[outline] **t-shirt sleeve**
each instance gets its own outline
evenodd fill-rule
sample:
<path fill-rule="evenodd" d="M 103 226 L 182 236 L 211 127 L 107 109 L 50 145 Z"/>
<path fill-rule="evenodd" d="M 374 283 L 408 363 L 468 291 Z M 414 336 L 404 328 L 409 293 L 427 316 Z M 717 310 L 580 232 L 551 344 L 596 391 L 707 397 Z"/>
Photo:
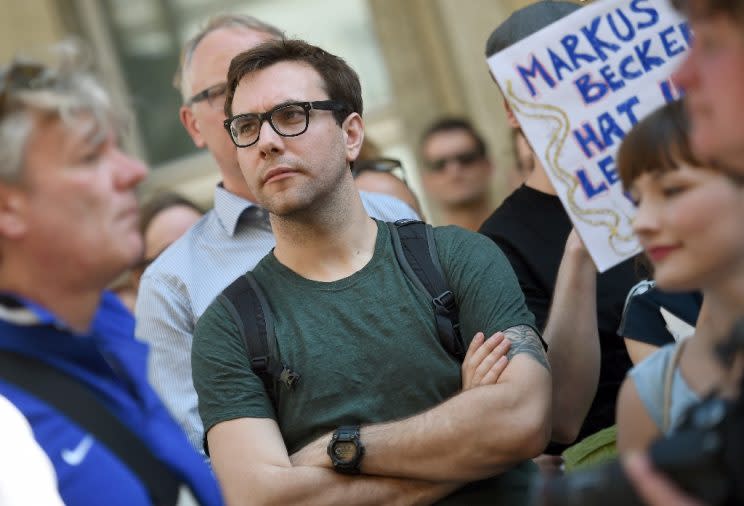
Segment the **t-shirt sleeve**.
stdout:
<path fill-rule="evenodd" d="M 688 292 L 666 293 L 655 287 L 643 291 L 643 283 L 639 283 L 631 291 L 627 299 L 618 334 L 627 338 L 657 346 L 661 346 L 675 342 L 675 338 L 667 327 L 667 323 L 661 312 L 662 307 L 688 324 L 694 326 L 698 318 L 703 296 L 698 292 Z"/>
<path fill-rule="evenodd" d="M 674 338 L 669 332 L 660 311 L 660 307 L 650 295 L 651 291 L 638 294 L 631 294 L 628 298 L 618 333 L 625 338 L 657 346 L 662 346 L 674 342 Z"/>
<path fill-rule="evenodd" d="M 462 335 L 467 346 L 477 331 L 482 331 L 488 336 L 495 332 L 519 325 L 527 325 L 538 331 L 533 314 L 527 308 L 525 300 L 511 265 L 499 247 L 486 237 L 455 227 L 451 226 L 434 229 L 439 257 L 448 282 L 455 295 L 459 310 Z"/>
<path fill-rule="evenodd" d="M 224 421 L 241 418 L 276 418 L 272 404 L 259 377 L 253 373 L 238 325 L 219 297 L 207 309 L 197 323 L 194 332 L 192 351 L 192 373 L 194 386 L 197 392 L 199 401 L 199 412 L 204 426 L 205 442 L 208 431 L 215 425 Z"/>

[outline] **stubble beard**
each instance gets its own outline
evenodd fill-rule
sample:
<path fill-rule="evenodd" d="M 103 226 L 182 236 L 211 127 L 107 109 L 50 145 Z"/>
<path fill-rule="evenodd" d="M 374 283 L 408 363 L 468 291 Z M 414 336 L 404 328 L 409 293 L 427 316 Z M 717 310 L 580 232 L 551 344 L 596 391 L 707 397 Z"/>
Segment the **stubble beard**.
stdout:
<path fill-rule="evenodd" d="M 335 213 L 337 205 L 333 194 L 340 190 L 344 176 L 344 172 L 340 167 L 335 171 L 328 167 L 318 170 L 309 170 L 305 167 L 297 167 L 302 171 L 299 175 L 294 177 L 302 178 L 301 182 L 291 181 L 291 186 L 279 192 L 265 197 L 263 207 L 281 221 L 304 222 L 320 219 L 327 213 Z"/>

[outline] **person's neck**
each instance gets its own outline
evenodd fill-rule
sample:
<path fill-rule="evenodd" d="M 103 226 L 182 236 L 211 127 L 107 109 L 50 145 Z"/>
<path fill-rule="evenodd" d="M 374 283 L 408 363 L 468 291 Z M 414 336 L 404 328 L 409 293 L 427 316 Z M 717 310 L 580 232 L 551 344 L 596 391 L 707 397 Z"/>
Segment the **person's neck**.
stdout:
<path fill-rule="evenodd" d="M 558 195 L 544 168 L 535 154 L 533 152 L 534 162 L 534 169 L 525 181 L 526 186 L 544 193 L 551 195 Z"/>
<path fill-rule="evenodd" d="M 735 323 L 744 316 L 744 273 L 730 276 L 714 286 L 703 290 L 703 295 L 705 310 L 701 315 L 700 322 L 706 331 L 704 336 L 712 341 L 719 342 L 728 338 Z"/>
<path fill-rule="evenodd" d="M 222 185 L 227 191 L 246 200 L 255 204 L 257 201 L 245 182 L 241 174 L 241 179 L 237 180 L 226 177 L 223 173 Z"/>
<path fill-rule="evenodd" d="M 1 291 L 17 295 L 40 305 L 53 314 L 77 333 L 85 333 L 89 331 L 96 311 L 99 305 L 105 282 L 97 287 L 60 278 L 59 272 L 45 270 L 36 265 L 30 267 L 23 263 L 16 262 L 6 256 L 2 260 L 0 267 Z"/>
<path fill-rule="evenodd" d="M 306 209 L 293 216 L 286 217 L 271 215 L 271 224 L 276 240 L 274 255 L 279 262 L 299 275 L 309 280 L 328 282 L 345 278 L 362 269 L 371 259 L 374 253 L 377 234 L 377 223 L 369 217 L 352 182 L 352 187 L 340 189 L 311 209 Z"/>
<path fill-rule="evenodd" d="M 471 231 L 477 231 L 483 223 L 490 215 L 493 209 L 486 194 L 483 198 L 460 205 L 448 207 L 442 209 L 442 223 L 448 225 L 456 225 Z"/>
<path fill-rule="evenodd" d="M 739 351 L 728 366 L 721 360 L 718 349 L 721 344 L 729 341 L 736 321 L 741 318 L 744 305 L 744 290 L 741 278 L 739 278 L 738 287 L 730 286 L 723 289 L 703 290 L 703 302 L 695 330 L 694 338 L 690 339 L 682 358 L 683 374 L 686 369 L 689 373 L 687 380 L 695 391 L 703 396 L 713 391 L 726 397 L 733 397 L 737 395 L 744 368 L 744 355 Z"/>

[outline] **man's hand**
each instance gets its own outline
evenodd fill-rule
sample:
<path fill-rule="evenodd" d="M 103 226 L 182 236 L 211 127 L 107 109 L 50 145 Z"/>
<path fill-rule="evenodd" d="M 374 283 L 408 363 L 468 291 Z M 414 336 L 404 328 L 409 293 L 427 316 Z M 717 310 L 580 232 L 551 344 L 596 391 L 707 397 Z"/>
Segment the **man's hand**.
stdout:
<path fill-rule="evenodd" d="M 684 506 L 706 506 L 703 502 L 688 495 L 659 473 L 653 468 L 647 456 L 643 454 L 636 454 L 628 457 L 624 463 L 625 470 L 632 484 L 643 501 L 650 506 L 665 506 L 669 505 Z"/>
<path fill-rule="evenodd" d="M 474 387 L 496 383 L 502 373 L 508 364 L 508 359 L 506 355 L 510 347 L 510 341 L 499 331 L 486 340 L 483 332 L 478 332 L 472 340 L 462 365 L 462 389 L 467 390 Z"/>

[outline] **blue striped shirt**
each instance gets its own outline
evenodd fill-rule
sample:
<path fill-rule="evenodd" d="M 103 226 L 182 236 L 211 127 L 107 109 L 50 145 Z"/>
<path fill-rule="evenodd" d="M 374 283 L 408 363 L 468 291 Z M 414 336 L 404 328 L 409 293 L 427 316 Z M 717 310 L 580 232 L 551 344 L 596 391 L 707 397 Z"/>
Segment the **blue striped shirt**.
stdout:
<path fill-rule="evenodd" d="M 137 338 L 149 343 L 151 349 L 148 364 L 148 378 L 173 416 L 186 432 L 191 444 L 202 453 L 203 426 L 198 413 L 197 400 L 191 377 L 191 350 L 193 330 L 197 320 L 218 294 L 239 276 L 252 269 L 275 245 L 268 218 L 268 212 L 252 203 L 218 186 L 215 193 L 215 206 L 181 238 L 168 248 L 150 265 L 141 278 L 135 312 Z M 381 194 L 360 192 L 364 206 L 370 216 L 387 221 L 418 217 L 412 209 L 397 199 Z"/>

